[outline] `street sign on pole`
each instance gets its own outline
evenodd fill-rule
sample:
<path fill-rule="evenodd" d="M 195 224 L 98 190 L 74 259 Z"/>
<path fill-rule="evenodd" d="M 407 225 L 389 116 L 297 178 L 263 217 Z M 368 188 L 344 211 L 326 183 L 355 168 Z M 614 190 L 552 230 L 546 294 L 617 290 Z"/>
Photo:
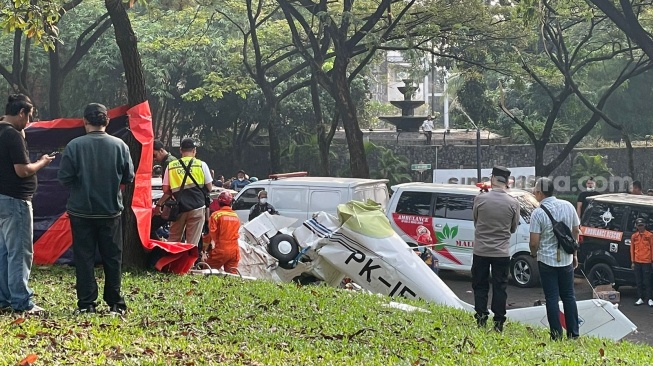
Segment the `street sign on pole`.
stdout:
<path fill-rule="evenodd" d="M 431 168 L 431 164 L 412 164 L 411 166 L 411 170 L 416 171 L 421 171 L 430 170 Z"/>

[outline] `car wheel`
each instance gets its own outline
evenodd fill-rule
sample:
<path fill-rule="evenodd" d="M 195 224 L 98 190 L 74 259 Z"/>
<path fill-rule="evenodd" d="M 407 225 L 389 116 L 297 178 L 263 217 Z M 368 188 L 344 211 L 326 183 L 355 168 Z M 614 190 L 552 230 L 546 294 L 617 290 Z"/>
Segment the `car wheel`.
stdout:
<path fill-rule="evenodd" d="M 611 268 L 608 264 L 604 263 L 597 263 L 591 267 L 588 275 L 590 283 L 593 285 L 591 286 L 608 285 L 614 283 L 614 276 L 613 272 Z"/>
<path fill-rule="evenodd" d="M 279 267 L 286 269 L 292 269 L 293 266 L 290 262 L 294 260 L 299 253 L 299 247 L 296 241 L 292 236 L 284 234 L 278 234 L 271 238 L 268 247 L 268 253 L 275 258 L 279 260 Z"/>
<path fill-rule="evenodd" d="M 536 259 L 528 255 L 519 255 L 512 260 L 510 269 L 514 283 L 518 287 L 527 288 L 536 286 L 539 282 L 539 270 Z"/>

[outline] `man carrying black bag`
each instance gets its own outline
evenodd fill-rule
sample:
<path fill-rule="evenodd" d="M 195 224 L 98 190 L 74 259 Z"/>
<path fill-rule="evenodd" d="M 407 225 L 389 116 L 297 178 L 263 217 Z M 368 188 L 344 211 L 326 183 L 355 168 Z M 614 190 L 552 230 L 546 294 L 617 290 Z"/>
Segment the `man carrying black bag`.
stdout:
<path fill-rule="evenodd" d="M 169 238 L 170 242 L 180 242 L 185 233 L 185 242 L 198 245 L 200 241 L 203 227 L 207 218 L 206 212 L 208 192 L 212 190 L 212 178 L 207 164 L 196 158 L 196 143 L 190 138 L 182 140 L 180 149 L 182 157 L 170 163 L 164 174 L 163 183 L 164 195 L 156 204 L 161 209 L 168 199 L 174 199 L 177 203 L 179 210 L 179 214 L 175 221 L 171 222 Z"/>
<path fill-rule="evenodd" d="M 546 301 L 547 318 L 550 326 L 550 332 L 552 340 L 560 340 L 563 336 L 558 300 L 561 299 L 563 303 L 567 337 L 571 339 L 579 338 L 579 330 L 578 313 L 574 290 L 574 270 L 578 265 L 577 252 L 568 253 L 569 245 L 573 245 L 578 242 L 580 221 L 573 205 L 567 201 L 559 200 L 553 196 L 554 188 L 553 181 L 547 178 L 540 178 L 536 182 L 533 192 L 534 196 L 540 203 L 540 207 L 534 210 L 531 216 L 530 233 L 530 245 L 531 255 L 537 258 L 541 282 Z M 571 233 L 571 239 L 576 243 L 560 243 L 558 237 L 563 241 L 564 232 Z M 565 224 L 567 228 L 560 229 L 560 224 Z"/>

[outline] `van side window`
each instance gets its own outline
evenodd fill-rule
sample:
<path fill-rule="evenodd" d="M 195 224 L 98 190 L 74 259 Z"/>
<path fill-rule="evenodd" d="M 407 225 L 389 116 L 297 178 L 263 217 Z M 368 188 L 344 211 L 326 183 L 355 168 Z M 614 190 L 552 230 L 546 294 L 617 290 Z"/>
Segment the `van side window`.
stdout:
<path fill-rule="evenodd" d="M 445 218 L 446 216 L 446 212 L 448 195 L 437 194 L 436 198 L 436 202 L 433 216 L 437 218 Z"/>
<path fill-rule="evenodd" d="M 276 188 L 268 194 L 272 197 L 273 204 L 278 211 L 296 211 L 305 212 L 308 207 L 307 197 L 308 195 L 306 190 L 294 188 Z M 333 209 L 327 211 L 333 211 Z"/>
<path fill-rule="evenodd" d="M 252 206 L 258 202 L 258 198 L 257 196 L 259 191 L 263 190 L 263 188 L 250 188 L 241 194 L 241 195 L 232 205 L 233 210 L 249 210 Z"/>
<path fill-rule="evenodd" d="M 341 202 L 340 191 L 310 191 L 310 199 L 309 212 L 316 212 L 320 211 L 331 212 L 335 212 L 338 204 Z"/>
<path fill-rule="evenodd" d="M 474 196 L 470 195 L 445 195 L 447 201 L 446 206 L 446 218 L 460 220 L 466 220 L 473 221 L 473 204 Z"/>
<path fill-rule="evenodd" d="M 594 201 L 588 208 L 586 212 L 583 216 L 583 221 L 582 225 L 592 227 L 618 231 L 624 231 L 623 222 L 626 206 L 620 205 L 613 205 L 602 202 L 598 202 Z M 609 215 L 605 214 L 609 211 Z"/>
<path fill-rule="evenodd" d="M 432 197 L 432 193 L 420 192 L 403 192 L 399 198 L 395 212 L 400 214 L 404 214 L 424 216 L 429 216 Z"/>

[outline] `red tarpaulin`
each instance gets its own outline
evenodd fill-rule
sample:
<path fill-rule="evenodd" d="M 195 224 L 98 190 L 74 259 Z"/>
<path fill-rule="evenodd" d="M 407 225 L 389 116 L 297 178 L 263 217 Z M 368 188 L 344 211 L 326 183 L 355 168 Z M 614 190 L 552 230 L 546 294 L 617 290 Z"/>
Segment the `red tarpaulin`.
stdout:
<path fill-rule="evenodd" d="M 187 273 L 197 258 L 195 244 L 163 242 L 150 239 L 150 232 L 152 209 L 151 179 L 153 152 L 153 132 L 149 104 L 146 102 L 130 108 L 124 106 L 109 110 L 110 123 L 106 131 L 112 135 L 123 138 L 130 133 L 142 146 L 140 157 L 135 175 L 135 187 L 131 209 L 136 216 L 139 238 L 145 249 L 149 251 L 159 248 L 166 254 L 156 262 L 155 267 L 159 270 L 164 270 L 176 273 Z M 67 189 L 58 183 L 56 179 L 60 158 L 56 158 L 52 164 L 38 173 L 39 186 L 33 200 L 34 208 L 34 264 L 74 263 L 71 252 L 72 238 L 68 217 L 65 211 L 65 205 L 68 195 Z M 37 159 L 41 154 L 57 150 L 62 150 L 69 141 L 85 133 L 82 119 L 59 119 L 51 121 L 32 122 L 26 129 L 26 137 L 33 160 Z"/>

